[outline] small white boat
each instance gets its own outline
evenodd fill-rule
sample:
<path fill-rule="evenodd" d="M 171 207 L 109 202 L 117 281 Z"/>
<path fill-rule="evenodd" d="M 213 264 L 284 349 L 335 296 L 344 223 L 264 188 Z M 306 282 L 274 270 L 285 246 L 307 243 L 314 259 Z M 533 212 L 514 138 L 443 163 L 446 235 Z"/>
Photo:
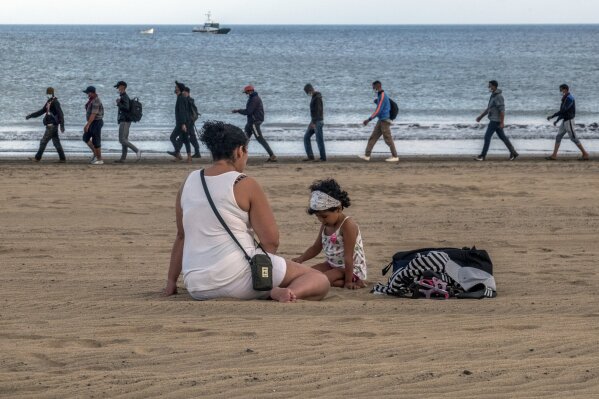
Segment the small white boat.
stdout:
<path fill-rule="evenodd" d="M 196 33 L 200 33 L 223 34 L 227 34 L 232 30 L 229 28 L 221 28 L 219 23 L 212 21 L 210 12 L 206 13 L 207 20 L 202 28 L 197 27 L 193 28 L 192 32 Z"/>
<path fill-rule="evenodd" d="M 140 31 L 141 34 L 148 35 L 153 35 L 154 33 L 154 28 L 150 28 L 150 29 Z"/>

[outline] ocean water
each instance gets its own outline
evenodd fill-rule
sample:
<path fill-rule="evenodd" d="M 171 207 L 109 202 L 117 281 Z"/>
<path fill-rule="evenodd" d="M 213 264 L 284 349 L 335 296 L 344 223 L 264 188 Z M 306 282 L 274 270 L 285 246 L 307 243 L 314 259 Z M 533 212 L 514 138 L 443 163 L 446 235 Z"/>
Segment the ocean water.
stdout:
<path fill-rule="evenodd" d="M 114 84 L 121 79 L 128 82 L 130 97 L 138 97 L 144 105 L 144 119 L 132 127 L 130 139 L 148 152 L 162 152 L 169 148 L 168 138 L 174 124 L 174 80 L 182 81 L 190 87 L 202 114 L 202 120 L 216 119 L 244 126 L 245 118 L 230 113 L 230 109 L 243 107 L 247 99 L 240 91 L 247 84 L 252 83 L 263 98 L 266 114 L 264 134 L 279 154 L 303 154 L 302 136 L 309 120 L 309 99 L 301 89 L 309 81 L 323 94 L 325 105 L 325 133 L 331 154 L 349 154 L 361 151 L 372 129 L 360 124 L 374 109 L 371 81 L 381 80 L 387 93 L 399 103 L 400 115 L 392 130 L 401 153 L 426 154 L 451 154 L 470 153 L 480 150 L 485 125 L 475 123 L 475 118 L 486 106 L 488 99 L 487 80 L 496 79 L 504 91 L 507 108 L 507 133 L 525 153 L 550 150 L 556 129 L 544 119 L 560 107 L 559 84 L 567 81 L 576 97 L 578 133 L 590 150 L 599 150 L 599 64 L 599 25 L 573 26 L 235 26 L 229 35 L 192 34 L 190 26 L 155 26 L 156 33 L 150 36 L 139 33 L 150 26 L 17 26 L 3 25 L 0 32 L 0 154 L 34 151 L 42 134 L 41 119 L 26 121 L 24 116 L 42 107 L 47 86 L 54 86 L 65 113 L 66 125 L 65 146 L 69 152 L 87 151 L 80 138 L 85 121 L 83 88 L 95 85 L 106 109 L 103 135 L 106 151 L 118 151 Z M 504 151 L 500 143 L 494 142 L 492 151 Z M 386 147 L 381 143 L 375 151 L 386 152 Z M 576 148 L 564 145 L 566 151 Z"/>

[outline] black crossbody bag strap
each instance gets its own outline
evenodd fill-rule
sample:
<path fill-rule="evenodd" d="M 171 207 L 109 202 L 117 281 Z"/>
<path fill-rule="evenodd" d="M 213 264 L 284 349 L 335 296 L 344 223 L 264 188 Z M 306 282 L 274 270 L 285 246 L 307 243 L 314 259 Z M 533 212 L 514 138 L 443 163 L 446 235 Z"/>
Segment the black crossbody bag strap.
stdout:
<path fill-rule="evenodd" d="M 207 186 L 204 174 L 203 168 L 200 172 L 202 183 L 206 196 L 211 207 L 214 213 L 220 222 L 223 227 L 243 252 L 245 257 L 248 262 L 251 262 L 251 258 L 239 242 L 226 223 L 218 211 L 213 201 Z M 262 247 L 259 243 L 257 243 L 261 250 L 266 253 Z"/>

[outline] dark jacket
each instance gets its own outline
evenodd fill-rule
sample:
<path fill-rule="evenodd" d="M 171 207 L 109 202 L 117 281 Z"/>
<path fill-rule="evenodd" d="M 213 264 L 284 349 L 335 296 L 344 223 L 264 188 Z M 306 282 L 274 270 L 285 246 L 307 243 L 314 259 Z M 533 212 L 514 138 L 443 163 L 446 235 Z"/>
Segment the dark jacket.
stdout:
<path fill-rule="evenodd" d="M 59 102 L 56 97 L 52 97 L 52 99 L 49 99 L 44 106 L 40 110 L 33 113 L 27 116 L 27 119 L 32 118 L 36 118 L 42 115 L 46 115 L 43 120 L 43 125 L 59 125 L 64 130 L 64 115 Z M 49 105 L 49 112 L 47 113 L 47 111 Z"/>
<path fill-rule="evenodd" d="M 177 97 L 175 111 L 175 115 L 177 128 L 181 128 L 182 125 L 188 125 L 190 120 L 189 102 L 182 94 Z"/>
<path fill-rule="evenodd" d="M 246 115 L 248 123 L 252 124 L 255 123 L 260 123 L 264 122 L 264 110 L 262 101 L 257 92 L 253 92 L 249 97 L 246 106 L 246 110 L 239 110 L 238 112 L 243 115 Z"/>
<path fill-rule="evenodd" d="M 123 93 L 121 94 L 120 95 L 120 100 L 117 105 L 118 111 L 117 123 L 126 122 L 131 122 L 131 119 L 129 118 L 130 106 L 130 99 L 127 93 Z"/>
<path fill-rule="evenodd" d="M 320 122 L 324 120 L 323 113 L 323 103 L 322 96 L 320 92 L 314 92 L 310 103 L 311 123 Z"/>
<path fill-rule="evenodd" d="M 558 117 L 557 121 L 563 120 L 566 121 L 574 119 L 576 114 L 575 97 L 569 92 L 567 95 L 562 98 L 560 110 L 553 115 L 551 118 Z"/>

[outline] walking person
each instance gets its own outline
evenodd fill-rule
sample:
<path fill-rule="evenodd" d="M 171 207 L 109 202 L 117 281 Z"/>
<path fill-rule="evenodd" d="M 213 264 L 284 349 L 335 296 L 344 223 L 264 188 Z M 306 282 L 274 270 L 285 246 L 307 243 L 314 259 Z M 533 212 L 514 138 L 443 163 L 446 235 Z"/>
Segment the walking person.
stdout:
<path fill-rule="evenodd" d="M 89 164 L 96 165 L 104 165 L 101 152 L 101 130 L 103 126 L 104 107 L 96 92 L 96 88 L 93 86 L 88 86 L 83 92 L 88 95 L 88 101 L 85 106 L 87 123 L 84 127 L 83 141 L 88 145 L 93 154 Z"/>
<path fill-rule="evenodd" d="M 311 84 L 306 84 L 304 88 L 304 92 L 311 97 L 310 108 L 311 120 L 307 130 L 304 136 L 304 144 L 307 157 L 304 161 L 313 161 L 315 160 L 311 144 L 311 137 L 315 134 L 320 156 L 320 161 L 324 162 L 327 160 L 323 133 L 324 122 L 323 111 L 323 102 L 321 93 L 315 90 Z"/>
<path fill-rule="evenodd" d="M 188 102 L 189 112 L 190 112 L 189 119 L 188 131 L 190 143 L 194 149 L 194 154 L 191 158 L 201 158 L 200 148 L 196 132 L 195 122 L 197 121 L 200 115 L 197 107 L 195 104 L 195 100 L 191 96 L 190 92 L 190 88 L 186 86 L 183 92 L 183 94 L 186 98 Z"/>
<path fill-rule="evenodd" d="M 557 120 L 554 122 L 554 126 L 557 126 L 558 122 L 562 121 L 556 139 L 554 150 L 551 156 L 546 157 L 547 160 L 556 160 L 562 139 L 566 133 L 567 133 L 571 141 L 578 147 L 582 154 L 582 157 L 578 159 L 584 161 L 589 160 L 589 156 L 576 134 L 574 128 L 574 122 L 576 111 L 575 100 L 574 96 L 570 93 L 568 84 L 562 84 L 559 88 L 562 95 L 560 110 L 546 119 L 550 121 L 557 116 Z"/>
<path fill-rule="evenodd" d="M 189 118 L 189 103 L 183 94 L 185 88 L 185 84 L 175 81 L 175 94 L 177 97 L 175 109 L 175 113 L 176 125 L 170 137 L 170 140 L 174 147 L 174 151 L 168 151 L 167 153 L 173 156 L 178 160 L 182 160 L 180 153 L 181 145 L 185 145 L 187 156 L 187 162 L 192 163 L 191 153 L 191 149 L 188 132 Z"/>
<path fill-rule="evenodd" d="M 129 117 L 130 109 L 130 99 L 126 91 L 127 87 L 127 83 L 123 81 L 119 81 L 114 87 L 119 91 L 119 97 L 116 101 L 118 112 L 117 121 L 119 125 L 119 141 L 122 147 L 121 159 L 114 161 L 117 163 L 124 163 L 127 157 L 128 149 L 131 149 L 136 155 L 136 161 L 141 160 L 141 151 L 129 141 L 129 132 L 131 124 L 131 118 Z"/>
<path fill-rule="evenodd" d="M 486 110 L 476 118 L 477 123 L 481 121 L 483 117 L 488 115 L 489 123 L 484 139 L 484 145 L 481 154 L 474 159 L 478 161 L 484 161 L 488 152 L 493 134 L 496 133 L 503 142 L 510 152 L 510 161 L 515 160 L 519 155 L 514 148 L 504 131 L 505 111 L 505 101 L 501 89 L 498 88 L 499 83 L 495 80 L 491 80 L 488 84 L 488 87 L 491 94 Z"/>
<path fill-rule="evenodd" d="M 66 162 L 65 154 L 61 144 L 58 131 L 59 127 L 61 132 L 64 133 L 64 116 L 59 102 L 52 87 L 48 87 L 46 91 L 47 96 L 47 100 L 44 106 L 40 110 L 26 116 L 27 120 L 44 115 L 43 122 L 45 128 L 45 132 L 40 142 L 39 148 L 35 156 L 31 161 L 40 162 L 47 145 L 50 140 L 51 140 L 59 156 L 59 162 L 62 163 Z"/>
<path fill-rule="evenodd" d="M 391 104 L 390 100 L 382 88 L 382 83 L 378 80 L 372 83 L 372 87 L 377 96 L 374 102 L 377 106 L 376 110 L 374 112 L 368 119 L 364 120 L 363 125 L 366 126 L 374 119 L 379 118 L 372 133 L 368 141 L 364 155 L 358 156 L 365 161 L 370 161 L 372 151 L 377 141 L 383 136 L 385 143 L 389 146 L 391 153 L 391 157 L 386 159 L 387 162 L 398 162 L 399 160 L 391 132 L 391 126 L 392 122 L 391 117 Z"/>
<path fill-rule="evenodd" d="M 247 116 L 247 122 L 244 130 L 248 138 L 251 139 L 252 135 L 256 136 L 257 141 L 260 143 L 267 152 L 269 156 L 267 162 L 277 162 L 277 158 L 274 154 L 268 143 L 263 136 L 261 130 L 261 125 L 264 121 L 264 110 L 262 101 L 258 94 L 255 90 L 253 86 L 249 85 L 244 88 L 243 92 L 249 97 L 245 109 L 238 109 L 231 111 L 234 113 L 238 113 Z"/>

